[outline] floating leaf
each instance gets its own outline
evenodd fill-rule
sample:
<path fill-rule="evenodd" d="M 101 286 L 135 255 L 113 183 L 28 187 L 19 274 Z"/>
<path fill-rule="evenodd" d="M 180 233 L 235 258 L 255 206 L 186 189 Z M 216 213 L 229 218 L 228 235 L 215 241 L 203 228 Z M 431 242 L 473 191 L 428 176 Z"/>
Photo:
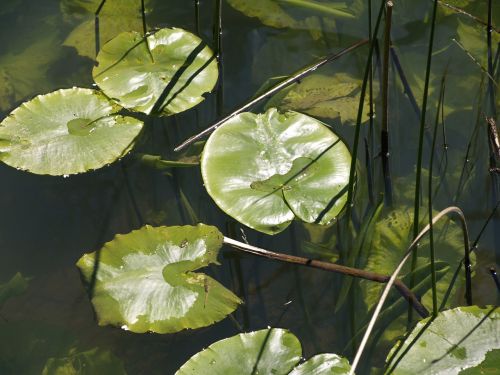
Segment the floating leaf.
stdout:
<path fill-rule="evenodd" d="M 337 74 L 333 76 L 329 76 L 320 74 L 313 74 L 305 78 L 299 83 L 293 85 L 277 94 L 267 103 L 266 108 L 273 107 L 277 107 L 282 110 L 294 110 L 314 116 L 331 119 L 340 118 L 345 123 L 356 123 L 360 97 L 361 80 L 357 80 L 346 74 Z M 365 100 L 364 105 L 362 122 L 369 120 L 369 102 Z"/>
<path fill-rule="evenodd" d="M 295 217 L 303 221 L 325 224 L 334 219 L 344 207 L 346 199 L 351 157 L 347 148 L 339 138 L 321 122 L 308 116 L 294 112 L 280 113 L 273 107 L 263 114 L 243 113 L 232 118 L 216 130 L 208 140 L 202 155 L 201 166 L 203 179 L 208 192 L 222 210 L 240 222 L 263 233 L 274 234 L 284 230 Z"/>
<path fill-rule="evenodd" d="M 98 66 L 93 69 L 93 78 L 106 95 L 116 100 L 124 107 L 148 114 L 153 113 L 169 115 L 181 112 L 193 107 L 204 100 L 203 94 L 211 91 L 216 83 L 218 75 L 217 63 L 212 51 L 196 36 L 184 30 L 175 28 L 166 28 L 157 31 L 146 38 L 136 32 L 130 32 L 122 33 L 103 46 L 97 58 Z"/>
<path fill-rule="evenodd" d="M 0 285 L 0 306 L 11 297 L 17 296 L 23 293 L 28 288 L 29 278 L 23 277 L 21 273 L 17 272 L 7 283 Z"/>
<path fill-rule="evenodd" d="M 141 131 L 143 123 L 136 119 L 114 114 L 120 109 L 103 95 L 95 90 L 76 88 L 57 91 L 36 97 L 30 101 L 22 104 L 0 123 L 0 160 L 11 166 L 38 174 L 61 175 L 75 174 L 102 167 L 120 158 L 130 150 L 134 140 Z"/>
<path fill-rule="evenodd" d="M 500 312 L 497 307 L 482 308 L 475 306 L 461 307 L 439 313 L 435 319 L 429 318 L 418 323 L 404 342 L 397 344 L 392 350 L 388 357 L 390 359 L 389 368 L 394 368 L 394 374 L 456 374 L 462 370 L 475 367 L 481 364 L 489 353 L 495 353 L 498 357 L 500 346 L 499 330 L 500 322 Z"/>
<path fill-rule="evenodd" d="M 125 375 L 126 373 L 122 362 L 111 353 L 111 352 L 95 348 L 87 351 L 79 352 L 74 349 L 69 352 L 67 357 L 53 358 L 49 358 L 44 367 L 42 375 L 92 375 L 96 374 L 117 375 Z"/>
<path fill-rule="evenodd" d="M 204 374 L 208 375 L 217 374 L 252 374 L 295 375 L 306 374 L 311 375 L 334 374 L 348 374 L 350 367 L 347 360 L 334 354 L 321 354 L 294 368 L 301 359 L 302 351 L 300 343 L 296 336 L 284 329 L 270 328 L 263 330 L 240 334 L 214 343 L 192 357 L 177 371 L 176 375 Z"/>
<path fill-rule="evenodd" d="M 84 255 L 77 263 L 88 286 L 95 278 L 95 284 L 91 292 L 92 300 L 100 325 L 112 324 L 131 331 L 140 333 L 148 331 L 160 333 L 172 333 L 183 329 L 204 327 L 222 319 L 232 312 L 241 301 L 236 296 L 206 274 L 191 272 L 216 262 L 218 251 L 222 244 L 223 235 L 214 227 L 200 224 L 196 226 L 153 227 L 147 226 L 125 235 L 118 235 L 98 252 Z"/>
<path fill-rule="evenodd" d="M 296 367 L 289 375 L 335 375 L 348 374 L 350 370 L 350 365 L 347 359 L 331 353 L 317 355 L 311 358 L 304 363 Z"/>
<path fill-rule="evenodd" d="M 95 59 L 96 54 L 95 45 L 95 17 L 94 15 L 102 0 L 64 0 L 61 4 L 62 12 L 69 18 L 84 19 L 68 36 L 64 42 L 64 45 L 75 48 L 79 55 Z M 129 31 L 143 31 L 142 17 L 141 12 L 141 2 L 136 0 L 107 0 L 99 13 L 99 33 L 101 45 L 110 40 L 122 32 Z M 146 0 L 145 5 L 147 8 L 149 1 Z"/>

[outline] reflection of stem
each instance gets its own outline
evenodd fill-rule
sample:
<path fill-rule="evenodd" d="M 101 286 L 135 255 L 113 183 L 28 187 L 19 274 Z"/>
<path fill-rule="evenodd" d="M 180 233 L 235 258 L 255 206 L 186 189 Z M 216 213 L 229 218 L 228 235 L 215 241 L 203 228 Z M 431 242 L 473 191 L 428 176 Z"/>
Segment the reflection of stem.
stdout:
<path fill-rule="evenodd" d="M 228 245 L 236 249 L 259 256 L 283 262 L 290 263 L 342 274 L 349 276 L 356 277 L 380 283 L 385 283 L 390 280 L 390 276 L 376 273 L 360 269 L 349 267 L 328 262 L 311 259 L 280 253 L 270 251 L 240 242 L 224 236 L 224 244 Z M 393 283 L 396 288 L 401 294 L 422 317 L 427 317 L 429 314 L 426 308 L 420 303 L 418 299 L 408 287 L 400 280 L 394 280 Z"/>
<path fill-rule="evenodd" d="M 216 108 L 217 116 L 222 116 L 224 104 L 224 69 L 222 51 L 223 46 L 222 43 L 222 0 L 216 0 L 215 8 L 213 36 L 215 49 L 215 55 L 219 65 L 219 79 L 217 87 L 216 100 Z"/>

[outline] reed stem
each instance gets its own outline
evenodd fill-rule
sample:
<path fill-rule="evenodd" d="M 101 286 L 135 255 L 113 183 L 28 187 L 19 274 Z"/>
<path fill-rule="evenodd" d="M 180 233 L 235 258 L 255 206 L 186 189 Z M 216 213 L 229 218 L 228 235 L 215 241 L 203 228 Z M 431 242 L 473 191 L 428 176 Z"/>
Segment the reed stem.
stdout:
<path fill-rule="evenodd" d="M 434 0 L 432 15 L 430 35 L 428 50 L 423 97 L 422 107 L 420 121 L 419 139 L 416 172 L 416 177 L 414 201 L 413 235 L 414 240 L 416 238 L 419 232 L 419 215 L 420 205 L 421 183 L 423 148 L 423 144 L 425 125 L 426 114 L 429 91 L 429 86 L 432 58 L 436 21 L 437 7 L 438 0 Z M 411 267 L 411 272 L 415 271 L 417 260 L 417 256 L 415 251 L 412 256 Z M 408 315 L 408 325 L 412 320 L 412 310 L 409 308 Z M 410 289 L 414 286 L 415 282 L 414 277 L 411 277 L 410 282 Z"/>
<path fill-rule="evenodd" d="M 391 177 L 389 159 L 389 120 L 388 97 L 389 75 L 389 54 L 391 43 L 391 30 L 392 18 L 393 2 L 389 0 L 386 4 L 385 28 L 384 35 L 383 66 L 382 89 L 382 112 L 381 147 L 382 170 L 384 182 L 385 200 L 386 206 L 392 207 L 393 202 Z"/>

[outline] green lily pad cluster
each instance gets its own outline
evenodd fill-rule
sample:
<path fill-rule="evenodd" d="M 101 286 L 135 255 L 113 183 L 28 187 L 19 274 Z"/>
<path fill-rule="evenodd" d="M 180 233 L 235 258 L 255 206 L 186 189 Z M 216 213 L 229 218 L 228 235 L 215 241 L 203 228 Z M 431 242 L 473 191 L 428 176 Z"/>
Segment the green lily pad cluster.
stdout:
<path fill-rule="evenodd" d="M 118 114 L 124 108 L 148 114 L 169 115 L 181 112 L 194 106 L 204 99 L 203 94 L 212 90 L 217 80 L 218 72 L 217 63 L 211 50 L 195 35 L 181 29 L 160 29 L 145 37 L 136 32 L 121 33 L 104 46 L 97 57 L 98 65 L 93 71 L 94 78 L 102 91 L 80 88 L 65 89 L 38 96 L 17 108 L 0 123 L 0 160 L 13 167 L 39 174 L 66 176 L 100 168 L 117 160 L 130 151 L 143 126 L 143 122 L 132 117 Z M 66 2 L 63 9 L 86 13 L 95 4 L 86 2 Z"/>

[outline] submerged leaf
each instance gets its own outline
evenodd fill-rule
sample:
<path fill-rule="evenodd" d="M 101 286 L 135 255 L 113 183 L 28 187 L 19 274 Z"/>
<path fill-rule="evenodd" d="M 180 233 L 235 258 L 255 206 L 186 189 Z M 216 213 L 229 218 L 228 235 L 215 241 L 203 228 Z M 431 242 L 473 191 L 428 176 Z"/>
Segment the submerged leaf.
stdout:
<path fill-rule="evenodd" d="M 217 374 L 255 374 L 292 375 L 309 374 L 313 375 L 332 374 L 348 374 L 350 367 L 347 360 L 334 354 L 323 354 L 315 356 L 304 363 L 294 368 L 299 363 L 302 353 L 301 345 L 297 337 L 285 329 L 269 328 L 263 330 L 240 334 L 229 338 L 218 341 L 193 356 L 177 371 L 176 375 L 204 374 L 208 375 Z"/>
<path fill-rule="evenodd" d="M 285 229 L 295 217 L 305 222 L 325 224 L 334 219 L 342 210 L 346 201 L 346 188 L 348 183 L 351 157 L 347 148 L 339 138 L 321 122 L 308 116 L 294 112 L 280 113 L 273 107 L 263 114 L 242 113 L 232 118 L 217 129 L 208 140 L 202 155 L 201 167 L 203 179 L 208 192 L 222 210 L 242 223 L 263 233 L 274 234 Z"/>
<path fill-rule="evenodd" d="M 136 119 L 114 114 L 120 109 L 103 95 L 95 90 L 76 88 L 59 90 L 45 95 L 38 96 L 32 100 L 21 105 L 0 123 L 0 160 L 11 166 L 37 174 L 64 175 L 77 174 L 102 167 L 118 159 L 128 152 L 142 128 L 143 123 Z"/>
<path fill-rule="evenodd" d="M 64 42 L 64 45 L 75 48 L 79 55 L 95 59 L 96 54 L 95 45 L 95 18 L 94 14 L 103 0 L 63 0 L 61 4 L 61 8 L 64 14 L 69 18 L 75 18 L 83 21 L 73 29 Z M 99 13 L 99 38 L 102 45 L 122 32 L 129 31 L 142 31 L 143 29 L 141 10 L 141 2 L 136 0 L 107 0 Z M 148 7 L 149 0 L 145 0 L 145 6 Z"/>
<path fill-rule="evenodd" d="M 466 369 L 475 367 L 481 364 L 490 353 L 498 357 L 500 346 L 500 312 L 497 307 L 482 308 L 475 306 L 461 307 L 439 313 L 435 319 L 430 318 L 420 321 L 403 343 L 398 343 L 392 350 L 388 357 L 388 368 L 394 369 L 394 374 L 454 374 Z"/>
<path fill-rule="evenodd" d="M 293 85 L 277 94 L 267 103 L 266 108 L 271 107 L 277 107 L 283 110 L 294 110 L 314 116 L 330 119 L 340 118 L 343 123 L 354 123 L 356 120 L 360 97 L 361 80 L 357 80 L 346 74 L 337 74 L 333 76 L 329 76 L 318 74 L 313 74 L 305 78 L 299 83 Z M 369 103 L 365 100 L 364 105 L 362 122 L 369 120 Z"/>
<path fill-rule="evenodd" d="M 84 255 L 77 264 L 87 285 L 91 287 L 91 297 L 100 325 L 112 324 L 137 333 L 150 331 L 160 333 L 172 333 L 188 328 L 197 328 L 207 326 L 224 318 L 233 311 L 241 301 L 236 296 L 213 279 L 205 274 L 192 272 L 210 264 L 217 264 L 217 255 L 222 243 L 223 235 L 214 227 L 200 224 L 195 227 L 153 227 L 147 226 L 125 235 L 118 235 L 98 252 Z M 95 277 L 95 286 L 91 284 Z"/>
<path fill-rule="evenodd" d="M 325 3 L 320 1 L 308 0 L 227 0 L 232 7 L 250 17 L 256 17 L 265 25 L 277 28 L 303 28 L 307 29 L 310 25 L 306 22 L 297 20 L 290 14 L 290 10 L 296 9 L 306 14 L 317 14 L 323 16 L 332 16 L 336 18 L 354 18 L 354 16 L 350 11 L 345 2 L 333 2 Z"/>
<path fill-rule="evenodd" d="M 413 218 L 413 209 L 405 207 L 401 207 L 392 211 L 383 219 L 377 223 L 366 268 L 367 270 L 390 275 L 394 270 L 411 242 Z M 461 228 L 453 221 L 441 221 L 434 225 L 434 246 L 436 250 L 436 261 L 440 261 L 451 267 L 437 283 L 438 303 L 440 305 L 453 276 L 453 271 L 459 263 L 464 255 L 464 251 Z M 378 300 L 382 286 L 377 284 L 363 282 L 364 288 L 365 300 L 369 307 L 373 306 Z M 425 237 L 420 243 L 417 251 L 418 257 L 417 268 L 428 265 L 430 261 L 429 254 L 429 238 Z M 447 303 L 453 302 L 462 297 L 458 292 L 463 284 L 464 276 L 462 271 Z M 422 296 L 422 302 L 429 307 L 433 304 L 430 290 Z M 408 261 L 403 270 L 403 274 L 409 272 L 410 265 Z M 428 216 L 422 215 L 423 220 L 428 220 Z"/>
<path fill-rule="evenodd" d="M 42 372 L 42 375 L 93 375 L 97 374 L 114 375 L 125 375 L 126 373 L 122 362 L 110 352 L 95 348 L 90 350 L 79 352 L 75 350 L 71 350 L 66 357 L 49 358 Z"/>
<path fill-rule="evenodd" d="M 6 283 L 0 285 L 0 306 L 6 302 L 10 298 L 22 294 L 28 288 L 29 278 L 22 276 L 22 274 L 18 272 Z"/>
<path fill-rule="evenodd" d="M 17 53 L 11 52 L 5 54 L 0 57 L 0 97 L 0 110 L 9 110 L 18 102 L 28 97 L 33 95 L 40 90 L 45 90 L 55 85 L 49 81 L 48 72 L 51 63 L 57 60 L 59 56 L 58 41 L 56 37 L 50 34 L 50 30 L 43 30 L 44 37 Z"/>
<path fill-rule="evenodd" d="M 190 109 L 204 100 L 203 94 L 211 91 L 216 83 L 218 75 L 217 63 L 211 49 L 203 43 L 200 38 L 184 30 L 176 28 L 164 28 L 153 33 L 146 38 L 136 32 L 128 32 L 122 33 L 103 46 L 97 58 L 98 66 L 94 68 L 93 73 L 94 80 L 107 96 L 117 100 L 121 106 L 148 114 L 170 115 Z"/>

